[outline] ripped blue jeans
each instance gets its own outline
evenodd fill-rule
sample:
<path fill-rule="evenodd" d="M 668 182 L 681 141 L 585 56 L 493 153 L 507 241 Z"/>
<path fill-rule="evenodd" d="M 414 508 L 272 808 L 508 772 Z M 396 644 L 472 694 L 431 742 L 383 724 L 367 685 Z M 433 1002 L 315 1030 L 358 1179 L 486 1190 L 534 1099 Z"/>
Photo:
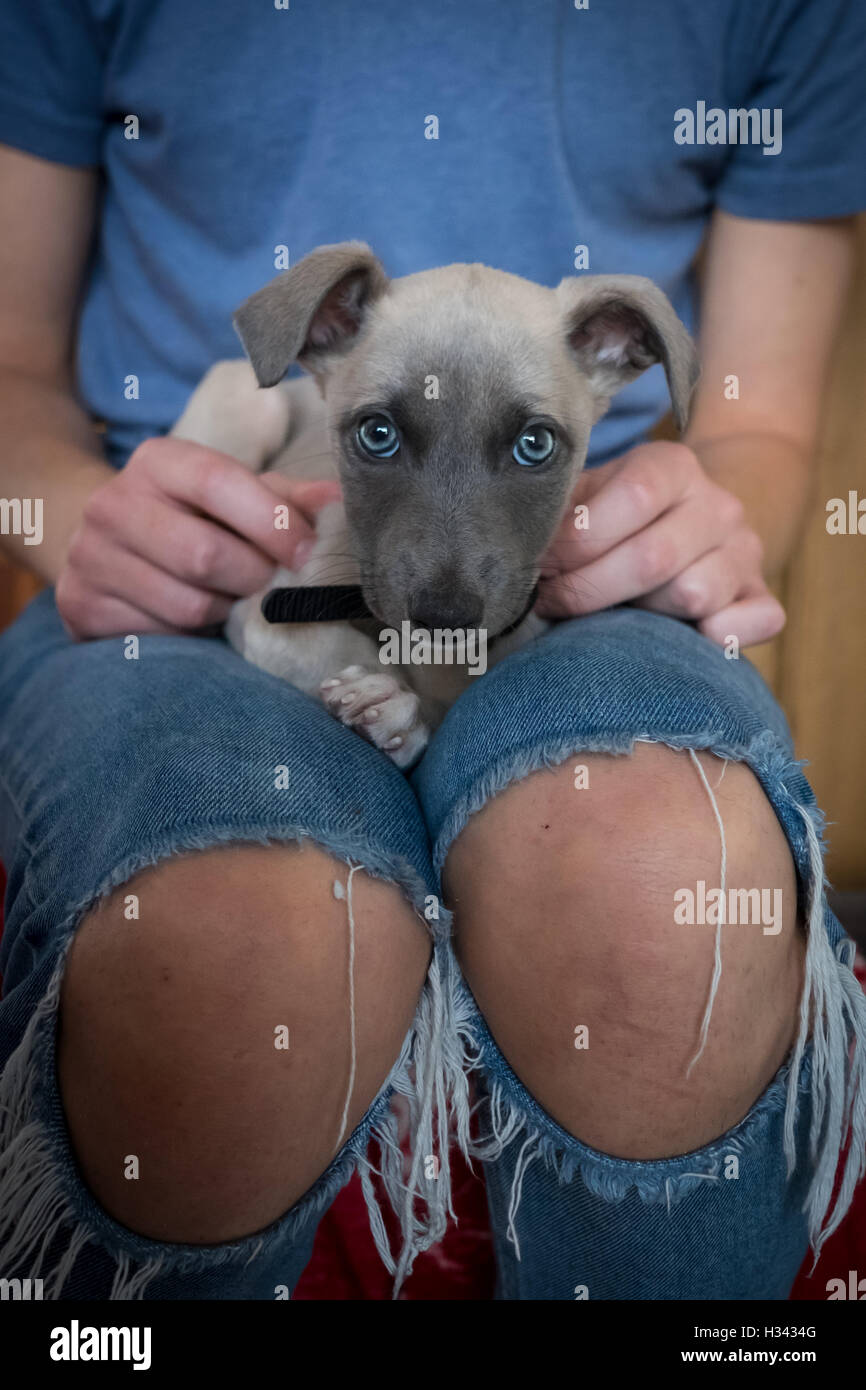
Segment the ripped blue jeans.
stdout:
<path fill-rule="evenodd" d="M 309 1258 L 318 1219 L 355 1169 L 359 1168 L 378 1248 L 399 1289 L 417 1253 L 440 1239 L 450 1216 L 449 1143 L 484 1164 L 498 1270 L 498 1296 L 505 1299 L 785 1299 L 811 1240 L 814 1249 L 840 1221 L 863 1169 L 866 1144 L 866 1003 L 850 968 L 851 945 L 824 901 L 820 813 L 792 750 L 783 715 L 747 659 L 730 660 L 686 625 L 640 610 L 618 609 L 561 625 L 493 669 L 456 702 L 410 779 L 301 693 L 245 663 L 219 640 L 144 636 L 137 661 L 125 659 L 122 639 L 72 645 L 47 592 L 0 639 L 0 857 L 7 870 L 6 924 L 0 954 L 0 1277 L 43 1278 L 45 1298 L 273 1299 L 292 1289 Z M 629 752 L 638 739 L 713 753 L 751 766 L 784 828 L 796 866 L 801 915 L 809 937 L 797 1044 L 777 1075 L 740 1123 L 703 1149 L 657 1161 L 627 1161 L 591 1149 L 560 1127 L 517 1078 L 491 1035 L 456 964 L 438 877 L 450 845 L 471 816 L 508 784 L 582 751 Z M 199 1247 L 145 1239 L 112 1220 L 85 1186 L 70 1145 L 56 1075 L 58 1004 L 66 951 L 87 908 L 139 870 L 171 855 L 228 842 L 295 842 L 305 839 L 401 888 L 432 931 L 433 960 L 412 1027 L 379 1097 L 312 1188 L 270 1227 L 234 1242 Z M 389 1248 L 373 1172 L 400 1219 L 400 1249 Z M 393 1096 L 402 1095 L 411 1138 L 408 1162 L 399 1142 Z M 838 1196 L 832 1190 L 846 1137 L 851 1139 Z M 275 794 L 273 768 L 290 768 L 289 787 Z"/>

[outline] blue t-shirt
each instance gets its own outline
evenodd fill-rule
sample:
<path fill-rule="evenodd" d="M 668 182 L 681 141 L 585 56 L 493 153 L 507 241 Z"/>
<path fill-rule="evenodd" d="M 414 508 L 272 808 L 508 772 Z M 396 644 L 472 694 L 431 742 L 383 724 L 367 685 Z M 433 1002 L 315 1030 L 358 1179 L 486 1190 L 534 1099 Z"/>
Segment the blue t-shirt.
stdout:
<path fill-rule="evenodd" d="M 564 275 L 613 271 L 647 274 L 665 289 L 686 321 L 692 321 L 690 266 L 714 205 L 739 216 L 783 220 L 841 216 L 866 208 L 866 127 L 862 98 L 866 68 L 866 2 L 860 0 L 652 0 L 473 0 L 0 0 L 0 140 L 51 161 L 103 167 L 104 185 L 98 240 L 88 277 L 78 335 L 78 384 L 83 403 L 107 423 L 109 456 L 119 464 L 143 437 L 169 429 L 199 378 L 214 360 L 241 352 L 229 320 L 239 301 L 274 275 L 287 251 L 291 265 L 318 244 L 358 238 L 369 242 L 393 276 L 455 261 L 480 261 L 554 286 Z M 668 407 L 663 375 L 657 366 L 623 392 L 593 434 L 591 458 L 599 462 L 639 440 Z M 755 108 L 754 119 L 718 121 L 738 108 Z"/>

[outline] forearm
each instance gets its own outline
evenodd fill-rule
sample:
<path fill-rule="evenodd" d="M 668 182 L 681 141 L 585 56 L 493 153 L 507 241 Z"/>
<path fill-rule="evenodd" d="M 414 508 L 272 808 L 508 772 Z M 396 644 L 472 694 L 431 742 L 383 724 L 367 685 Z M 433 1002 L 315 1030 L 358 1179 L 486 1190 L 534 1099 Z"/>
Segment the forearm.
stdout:
<path fill-rule="evenodd" d="M 683 441 L 694 450 L 708 475 L 719 485 L 739 497 L 745 507 L 747 520 L 760 537 L 764 547 L 764 574 L 770 581 L 780 573 L 790 558 L 802 526 L 813 484 L 810 453 L 802 446 L 779 435 L 756 432 L 749 434 L 735 434 L 703 439 L 686 435 Z"/>
<path fill-rule="evenodd" d="M 792 554 L 813 487 L 816 442 L 831 356 L 845 305 L 854 259 L 854 227 L 851 219 L 801 223 L 756 221 L 717 212 L 714 216 L 701 269 L 701 348 L 702 372 L 685 441 L 693 449 L 713 481 L 741 498 L 748 520 L 765 545 L 764 569 L 767 579 L 778 574 Z M 740 384 L 740 394 L 730 400 L 723 389 L 733 373 Z"/>
<path fill-rule="evenodd" d="M 101 483 L 112 476 L 113 469 L 105 462 L 99 439 L 84 411 L 63 387 L 2 366 L 0 370 L 0 497 L 13 504 L 0 512 L 0 546 L 11 560 L 34 571 L 52 584 L 61 570 L 71 535 L 77 527 L 88 495 Z M 41 534 L 15 534 L 17 516 L 25 515 L 14 506 L 27 500 L 31 499 L 30 518 L 40 515 L 31 503 L 41 503 Z"/>

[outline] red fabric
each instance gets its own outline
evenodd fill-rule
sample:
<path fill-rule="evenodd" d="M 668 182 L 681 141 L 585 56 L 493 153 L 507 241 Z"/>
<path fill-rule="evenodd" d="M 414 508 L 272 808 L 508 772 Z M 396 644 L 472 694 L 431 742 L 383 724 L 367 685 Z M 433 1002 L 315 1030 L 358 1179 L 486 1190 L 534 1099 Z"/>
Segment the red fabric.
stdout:
<path fill-rule="evenodd" d="M 418 1259 L 400 1297 L 409 1300 L 489 1300 L 493 1297 L 494 1267 L 483 1180 L 469 1172 L 457 1154 L 454 1158 L 454 1208 L 458 1224 L 451 1223 L 442 1244 Z M 312 1258 L 293 1295 L 294 1299 L 375 1300 L 390 1298 L 391 1281 L 382 1265 L 371 1236 L 359 1180 L 356 1176 L 340 1194 L 319 1225 Z M 836 1233 L 826 1242 L 814 1273 L 809 1275 L 813 1257 L 807 1256 L 790 1295 L 792 1300 L 826 1300 L 828 1279 L 843 1278 L 847 1287 L 849 1270 L 866 1270 L 866 1180 L 857 1189 L 852 1205 Z M 866 964 L 858 958 L 857 976 L 866 988 Z"/>
<path fill-rule="evenodd" d="M 373 1243 L 359 1180 L 355 1176 L 320 1222 L 312 1257 L 292 1297 L 296 1300 L 389 1300 L 392 1286 Z M 407 1300 L 492 1300 L 494 1270 L 483 1182 L 468 1173 L 458 1156 L 454 1206 L 459 1225 L 451 1225 L 440 1247 L 420 1257 L 400 1297 Z M 791 1300 L 827 1300 L 827 1281 L 840 1277 L 848 1287 L 850 1271 L 866 1270 L 866 1182 L 860 1184 L 848 1213 L 835 1234 L 826 1242 L 814 1274 L 810 1275 L 811 1254 L 804 1263 L 790 1295 Z"/>
<path fill-rule="evenodd" d="M 458 1222 L 450 1223 L 445 1237 L 438 1247 L 419 1257 L 400 1297 L 408 1301 L 492 1300 L 495 1274 L 483 1179 L 469 1171 L 457 1153 L 452 1158 L 453 1205 Z M 388 1300 L 391 1296 L 391 1280 L 384 1268 L 373 1241 L 359 1179 L 356 1175 L 338 1196 L 319 1224 L 312 1258 L 293 1293 L 293 1300 Z M 866 1180 L 858 1186 L 852 1205 L 836 1233 L 827 1241 L 814 1274 L 809 1276 L 812 1256 L 808 1256 L 791 1292 L 792 1300 L 827 1300 L 827 1280 L 840 1277 L 848 1286 L 850 1271 L 866 1270 Z M 2 933 L 2 900 L 5 889 L 5 872 L 0 864 L 0 937 Z M 866 964 L 858 957 L 857 976 L 866 989 Z M 393 1249 L 396 1244 L 396 1225 L 392 1220 L 388 1225 Z"/>
<path fill-rule="evenodd" d="M 837 1231 L 826 1242 L 814 1273 L 810 1277 L 811 1257 L 807 1257 L 795 1283 L 790 1297 L 794 1300 L 827 1300 L 827 1284 L 830 1279 L 842 1278 L 847 1287 L 849 1271 L 866 1271 L 866 1179 L 857 1186 L 851 1206 Z M 855 964 L 855 974 L 866 991 L 866 959 L 858 954 Z"/>
<path fill-rule="evenodd" d="M 492 1300 L 495 1274 L 484 1185 L 480 1178 L 472 1175 L 458 1155 L 452 1161 L 453 1204 L 459 1223 L 450 1223 L 444 1240 L 435 1248 L 418 1257 L 412 1273 L 399 1298 L 410 1301 Z M 357 1175 L 345 1186 L 319 1224 L 312 1257 L 292 1296 L 294 1300 L 390 1300 L 393 1282 L 383 1265 L 372 1238 L 360 1182 Z M 397 1248 L 397 1222 L 387 1219 L 388 1205 L 383 1203 L 392 1249 Z"/>

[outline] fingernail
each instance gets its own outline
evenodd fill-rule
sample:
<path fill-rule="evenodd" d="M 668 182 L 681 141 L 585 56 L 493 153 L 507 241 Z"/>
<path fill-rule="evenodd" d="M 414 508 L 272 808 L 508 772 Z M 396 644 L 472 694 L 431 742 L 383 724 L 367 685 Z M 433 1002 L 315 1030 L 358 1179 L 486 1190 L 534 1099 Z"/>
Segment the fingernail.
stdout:
<path fill-rule="evenodd" d="M 303 566 L 313 551 L 314 545 L 314 541 L 310 540 L 301 540 L 295 547 L 292 564 L 292 568 L 297 571 Z"/>

